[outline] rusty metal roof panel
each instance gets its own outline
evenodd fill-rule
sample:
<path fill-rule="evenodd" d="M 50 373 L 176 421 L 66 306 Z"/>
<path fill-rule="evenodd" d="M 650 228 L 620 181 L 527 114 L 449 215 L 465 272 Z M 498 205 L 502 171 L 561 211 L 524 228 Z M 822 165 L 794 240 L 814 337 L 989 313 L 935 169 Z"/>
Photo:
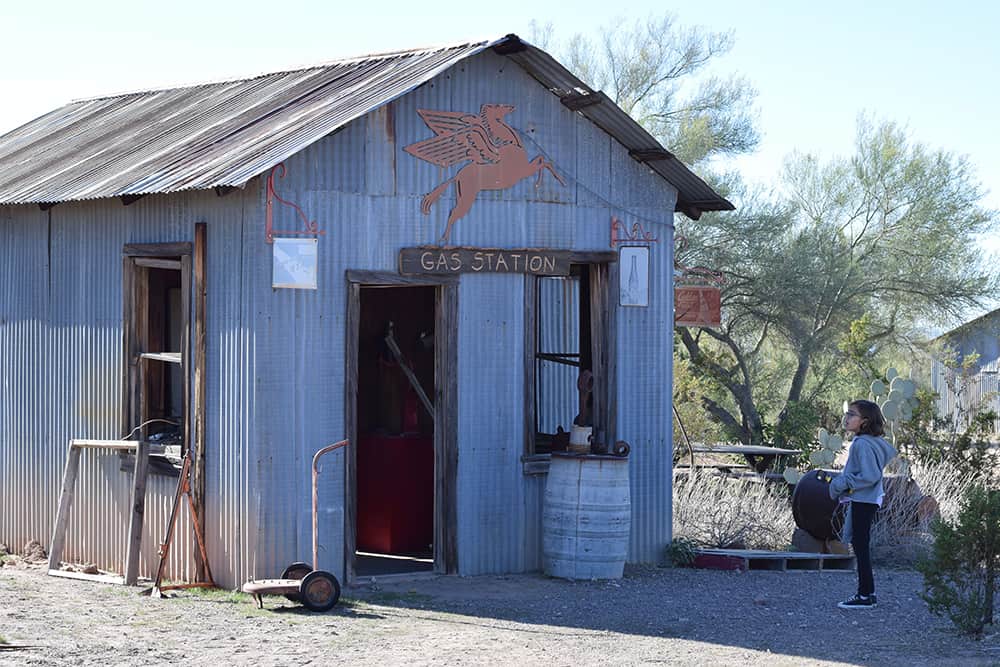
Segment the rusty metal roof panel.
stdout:
<path fill-rule="evenodd" d="M 593 91 L 546 53 L 511 35 L 500 39 L 356 58 L 244 79 L 116 95 L 72 102 L 0 137 L 0 204 L 49 203 L 241 185 L 357 118 L 401 96 L 463 60 L 491 47 L 510 57 L 561 99 L 590 95 L 602 102 L 580 108 L 581 113 L 615 138 L 679 190 L 678 210 L 727 210 L 733 207 L 696 176 L 668 154 L 653 137 L 601 93 Z"/>
<path fill-rule="evenodd" d="M 478 42 L 467 44 L 346 60 L 299 70 L 262 75 L 248 79 L 126 94 L 73 102 L 0 137 L 0 203 L 43 203 L 240 185 L 345 124 L 411 90 L 456 63 L 496 43 Z"/>

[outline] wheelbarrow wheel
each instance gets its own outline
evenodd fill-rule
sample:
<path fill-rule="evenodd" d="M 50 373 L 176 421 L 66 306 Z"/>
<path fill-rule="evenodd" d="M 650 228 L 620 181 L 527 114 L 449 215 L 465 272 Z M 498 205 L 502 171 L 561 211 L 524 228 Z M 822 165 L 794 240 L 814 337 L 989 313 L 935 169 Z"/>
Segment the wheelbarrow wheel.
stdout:
<path fill-rule="evenodd" d="M 302 562 L 295 562 L 285 568 L 281 576 L 281 579 L 301 580 L 312 571 L 312 567 L 306 563 Z M 300 602 L 300 598 L 298 593 L 284 594 L 287 599 L 293 602 Z"/>
<path fill-rule="evenodd" d="M 308 573 L 301 581 L 299 591 L 299 601 L 311 611 L 324 612 L 334 607 L 339 599 L 341 591 L 339 583 L 335 576 L 327 572 L 317 570 Z"/>

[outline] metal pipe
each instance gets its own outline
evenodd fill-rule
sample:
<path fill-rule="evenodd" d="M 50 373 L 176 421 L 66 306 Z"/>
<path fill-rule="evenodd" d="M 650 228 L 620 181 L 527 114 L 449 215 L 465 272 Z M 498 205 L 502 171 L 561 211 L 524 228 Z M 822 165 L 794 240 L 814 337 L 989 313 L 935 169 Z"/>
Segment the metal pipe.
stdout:
<path fill-rule="evenodd" d="M 319 458 L 324 454 L 328 452 L 349 445 L 346 439 L 325 447 L 317 451 L 314 455 L 312 463 L 312 550 L 313 560 L 312 564 L 314 570 L 318 569 L 318 496 L 317 487 L 319 470 L 318 465 Z"/>

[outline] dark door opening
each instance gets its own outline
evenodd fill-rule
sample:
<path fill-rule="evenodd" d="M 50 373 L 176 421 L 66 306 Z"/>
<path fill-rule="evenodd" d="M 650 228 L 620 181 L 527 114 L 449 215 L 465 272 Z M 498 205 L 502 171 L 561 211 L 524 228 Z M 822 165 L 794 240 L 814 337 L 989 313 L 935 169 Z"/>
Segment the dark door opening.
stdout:
<path fill-rule="evenodd" d="M 435 393 L 435 286 L 413 287 L 363 287 L 360 292 L 357 389 L 357 450 L 356 467 L 357 501 L 355 573 L 359 577 L 434 570 L 434 409 L 432 404 Z"/>

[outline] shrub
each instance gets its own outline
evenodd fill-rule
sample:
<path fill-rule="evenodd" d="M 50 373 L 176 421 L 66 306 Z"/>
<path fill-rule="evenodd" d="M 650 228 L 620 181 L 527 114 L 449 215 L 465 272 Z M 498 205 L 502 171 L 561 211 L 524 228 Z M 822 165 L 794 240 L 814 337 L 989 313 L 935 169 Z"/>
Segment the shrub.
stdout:
<path fill-rule="evenodd" d="M 964 496 L 955 523 L 937 520 L 932 527 L 934 545 L 930 558 L 920 561 L 917 566 L 924 578 L 924 592 L 922 596 L 932 613 L 948 616 L 961 633 L 981 638 L 985 626 L 993 623 L 993 604 L 997 576 L 1000 571 L 1000 492 L 977 484 L 970 487 Z"/>
<path fill-rule="evenodd" d="M 692 565 L 696 556 L 697 543 L 685 537 L 677 537 L 666 547 L 665 554 L 667 563 L 674 567 L 686 567 Z"/>
<path fill-rule="evenodd" d="M 693 471 L 685 478 L 674 477 L 674 537 L 688 540 L 702 546 L 713 548 L 741 548 L 771 550 L 782 550 L 790 543 L 794 525 L 788 495 L 783 485 L 764 483 L 760 481 L 734 479 L 699 471 Z"/>

